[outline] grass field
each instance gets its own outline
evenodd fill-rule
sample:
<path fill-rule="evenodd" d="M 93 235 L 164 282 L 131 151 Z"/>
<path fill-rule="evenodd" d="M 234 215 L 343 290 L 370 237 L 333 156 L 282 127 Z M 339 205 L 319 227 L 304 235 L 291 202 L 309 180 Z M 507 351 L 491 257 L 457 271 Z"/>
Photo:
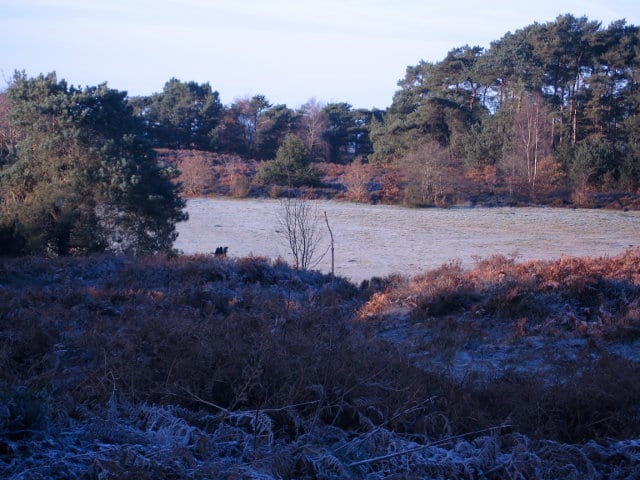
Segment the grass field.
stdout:
<path fill-rule="evenodd" d="M 515 256 L 518 260 L 557 259 L 563 255 L 578 256 L 617 255 L 640 244 L 640 212 L 547 208 L 479 208 L 411 209 L 393 206 L 369 205 L 328 201 L 316 201 L 317 212 L 320 217 L 320 226 L 324 229 L 323 214 L 326 210 L 335 238 L 336 272 L 356 282 L 376 276 L 382 277 L 395 273 L 410 276 L 432 269 L 452 260 L 460 260 L 466 268 L 472 266 L 475 259 L 498 254 Z M 237 200 L 215 198 L 209 199 L 200 198 L 188 200 L 189 221 L 178 225 L 180 235 L 175 246 L 188 254 L 213 252 L 217 246 L 228 246 L 230 255 L 236 257 L 255 255 L 291 260 L 278 229 L 278 215 L 281 208 L 278 200 L 253 199 Z M 326 257 L 318 266 L 325 273 L 330 272 L 330 259 Z"/>

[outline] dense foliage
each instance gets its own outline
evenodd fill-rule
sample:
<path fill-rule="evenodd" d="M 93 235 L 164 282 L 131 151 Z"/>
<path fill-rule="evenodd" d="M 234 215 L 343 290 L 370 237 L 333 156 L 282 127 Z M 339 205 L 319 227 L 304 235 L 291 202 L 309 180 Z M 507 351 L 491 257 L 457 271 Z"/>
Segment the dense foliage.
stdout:
<path fill-rule="evenodd" d="M 208 83 L 200 84 L 172 79 L 165 85 L 162 93 L 144 97 L 130 99 L 137 115 L 143 119 L 147 129 L 147 135 L 155 147 L 175 149 L 196 149 L 238 155 L 245 159 L 272 160 L 289 134 L 296 134 L 304 143 L 312 160 L 347 163 L 359 156 L 365 156 L 373 152 L 368 127 L 372 119 L 382 120 L 383 112 L 379 110 L 354 109 L 349 103 L 330 103 L 323 106 L 312 99 L 296 111 L 284 105 L 272 105 L 263 94 L 239 99 L 227 106 L 220 104 L 218 92 L 212 90 Z"/>
<path fill-rule="evenodd" d="M 182 82 L 176 79 L 171 79 L 165 85 L 162 92 L 148 97 L 132 99 L 132 103 L 137 114 L 145 118 L 147 133 L 154 145 L 170 148 L 194 148 L 208 151 L 211 145 L 211 132 L 217 127 L 221 120 L 222 105 L 219 99 L 218 92 L 213 91 L 208 83 L 200 85 L 195 82 Z"/>
<path fill-rule="evenodd" d="M 170 249 L 176 236 L 175 223 L 186 218 L 178 188 L 171 180 L 175 172 L 156 163 L 154 152 L 142 138 L 143 129 L 126 101 L 126 93 L 110 89 L 105 85 L 80 89 L 58 80 L 54 74 L 32 78 L 17 72 L 6 94 L 9 115 L 5 118 L 13 134 L 3 145 L 0 170 L 0 253 L 34 253 L 56 255 L 78 254 L 104 250 L 135 253 L 154 252 Z"/>
<path fill-rule="evenodd" d="M 604 28 L 600 22 L 567 14 L 545 24 L 536 23 L 505 35 L 486 49 L 467 45 L 452 49 L 443 60 L 409 66 L 387 111 L 355 109 L 347 103 L 319 104 L 312 100 L 295 111 L 283 105 L 272 106 L 263 95 L 237 100 L 229 106 L 221 106 L 209 86 L 170 80 L 162 94 L 135 100 L 151 106 L 140 110 L 158 147 L 200 148 L 215 152 L 240 155 L 243 159 L 272 160 L 289 133 L 295 133 L 304 143 L 313 162 L 350 163 L 360 157 L 398 171 L 402 201 L 408 204 L 434 204 L 486 198 L 499 193 L 512 201 L 545 201 L 555 196 L 581 206 L 586 192 L 637 191 L 640 184 L 639 88 L 640 30 L 621 19 Z M 172 111 L 179 119 L 160 114 L 161 104 L 196 105 Z M 449 161 L 431 160 L 436 144 L 446 151 Z M 167 129 L 184 138 L 176 141 L 156 135 Z M 447 178 L 447 182 L 425 190 L 425 184 L 438 183 L 438 177 Z M 208 94 L 196 99 L 190 91 L 203 90 Z M 414 174 L 422 165 L 419 181 Z M 193 141 L 196 131 L 203 141 Z"/>
<path fill-rule="evenodd" d="M 273 184 L 283 186 L 291 186 L 295 187 L 305 185 L 312 185 L 317 183 L 319 179 L 319 173 L 310 165 L 308 157 L 309 155 L 305 146 L 301 139 L 294 134 L 289 134 L 282 145 L 278 148 L 275 160 L 263 164 L 259 173 L 261 181 L 266 184 Z"/>
<path fill-rule="evenodd" d="M 412 279 L 396 277 L 373 280 L 358 288 L 344 280 L 257 258 L 227 259 L 210 256 L 99 256 L 45 259 L 33 257 L 0 260 L 0 472 L 1 478 L 151 478 L 155 479 L 212 478 L 457 478 L 630 478 L 638 471 L 639 397 L 637 340 L 640 329 L 640 255 L 631 252 L 611 259 L 576 259 L 518 264 L 500 257 L 480 261 L 469 271 L 452 264 Z"/>
<path fill-rule="evenodd" d="M 560 187 L 558 172 L 565 172 L 573 189 L 589 187 L 636 191 L 640 178 L 638 167 L 637 122 L 640 105 L 638 70 L 640 63 L 640 42 L 639 29 L 620 20 L 603 29 L 599 22 L 565 14 L 546 24 L 534 24 L 504 36 L 486 49 L 466 46 L 454 49 L 439 63 L 424 62 L 409 67 L 384 121 L 372 128 L 375 156 L 382 161 L 401 161 L 424 141 L 435 141 L 448 148 L 452 158 L 462 161 L 468 171 L 498 171 L 512 191 L 533 195 L 550 187 Z"/>

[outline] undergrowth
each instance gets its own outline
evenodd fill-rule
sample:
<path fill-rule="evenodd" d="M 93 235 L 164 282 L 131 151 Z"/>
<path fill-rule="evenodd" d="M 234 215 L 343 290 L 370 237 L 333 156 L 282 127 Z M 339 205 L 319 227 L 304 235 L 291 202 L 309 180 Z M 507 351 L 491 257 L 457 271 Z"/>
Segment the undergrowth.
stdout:
<path fill-rule="evenodd" d="M 619 453 L 634 450 L 640 429 L 638 365 L 608 354 L 583 360 L 580 370 L 558 379 L 512 371 L 499 372 L 483 382 L 455 378 L 445 370 L 417 364 L 408 345 L 387 341 L 374 328 L 389 312 L 407 311 L 413 322 L 424 324 L 458 348 L 471 338 L 480 342 L 486 320 L 513 326 L 526 317 L 521 334 L 561 332 L 604 339 L 632 336 L 639 325 L 638 256 L 632 252 L 616 258 L 595 260 L 577 259 L 519 264 L 500 256 L 480 262 L 469 272 L 454 263 L 412 279 L 394 277 L 358 288 L 342 279 L 299 270 L 261 258 L 228 259 L 209 256 L 42 258 L 2 259 L 0 270 L 0 477 L 14 478 L 88 478 L 385 478 L 395 475 L 404 478 L 596 478 L 600 471 L 623 473 L 639 464 L 639 455 Z"/>
<path fill-rule="evenodd" d="M 397 306 L 408 308 L 413 319 L 419 321 L 455 314 L 465 317 L 490 317 L 493 323 L 523 323 L 522 332 L 552 332 L 595 337 L 624 338 L 640 336 L 640 254 L 633 250 L 617 257 L 591 258 L 564 257 L 555 261 L 531 261 L 519 263 L 500 255 L 477 261 L 474 268 L 466 270 L 457 262 L 452 262 L 432 271 L 410 278 L 405 278 L 379 290 L 371 300 L 360 309 L 359 316 L 363 319 L 379 316 Z"/>

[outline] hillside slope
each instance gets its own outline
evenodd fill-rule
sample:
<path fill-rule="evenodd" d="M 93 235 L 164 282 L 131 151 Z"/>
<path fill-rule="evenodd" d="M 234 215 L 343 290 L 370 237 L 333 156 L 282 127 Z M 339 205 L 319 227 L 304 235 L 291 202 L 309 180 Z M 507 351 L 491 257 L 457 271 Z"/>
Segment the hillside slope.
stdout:
<path fill-rule="evenodd" d="M 133 258 L 104 256 L 58 259 L 24 258 L 0 260 L 0 475 L 4 478 L 405 478 L 625 478 L 640 467 L 640 387 L 637 383 L 640 366 L 632 353 L 640 319 L 640 254 L 630 252 L 612 259 L 575 259 L 517 264 L 498 257 L 482 261 L 471 271 L 450 264 L 420 277 L 373 279 L 360 287 L 313 272 L 298 272 L 261 258 L 227 259 L 210 256 Z M 474 368 L 475 353 L 492 349 L 508 361 L 493 363 L 491 369 Z M 544 344 L 579 352 L 554 358 L 534 346 Z"/>

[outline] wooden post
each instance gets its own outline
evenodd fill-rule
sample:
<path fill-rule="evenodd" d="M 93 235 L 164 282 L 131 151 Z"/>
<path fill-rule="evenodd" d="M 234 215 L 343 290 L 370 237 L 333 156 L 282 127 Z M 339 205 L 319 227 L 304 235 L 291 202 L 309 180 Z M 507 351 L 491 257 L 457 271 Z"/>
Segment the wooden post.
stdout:
<path fill-rule="evenodd" d="M 331 228 L 330 228 L 326 211 L 324 211 L 325 221 L 330 234 L 331 242 L 331 275 L 333 276 L 335 275 L 334 266 L 334 239 Z"/>

